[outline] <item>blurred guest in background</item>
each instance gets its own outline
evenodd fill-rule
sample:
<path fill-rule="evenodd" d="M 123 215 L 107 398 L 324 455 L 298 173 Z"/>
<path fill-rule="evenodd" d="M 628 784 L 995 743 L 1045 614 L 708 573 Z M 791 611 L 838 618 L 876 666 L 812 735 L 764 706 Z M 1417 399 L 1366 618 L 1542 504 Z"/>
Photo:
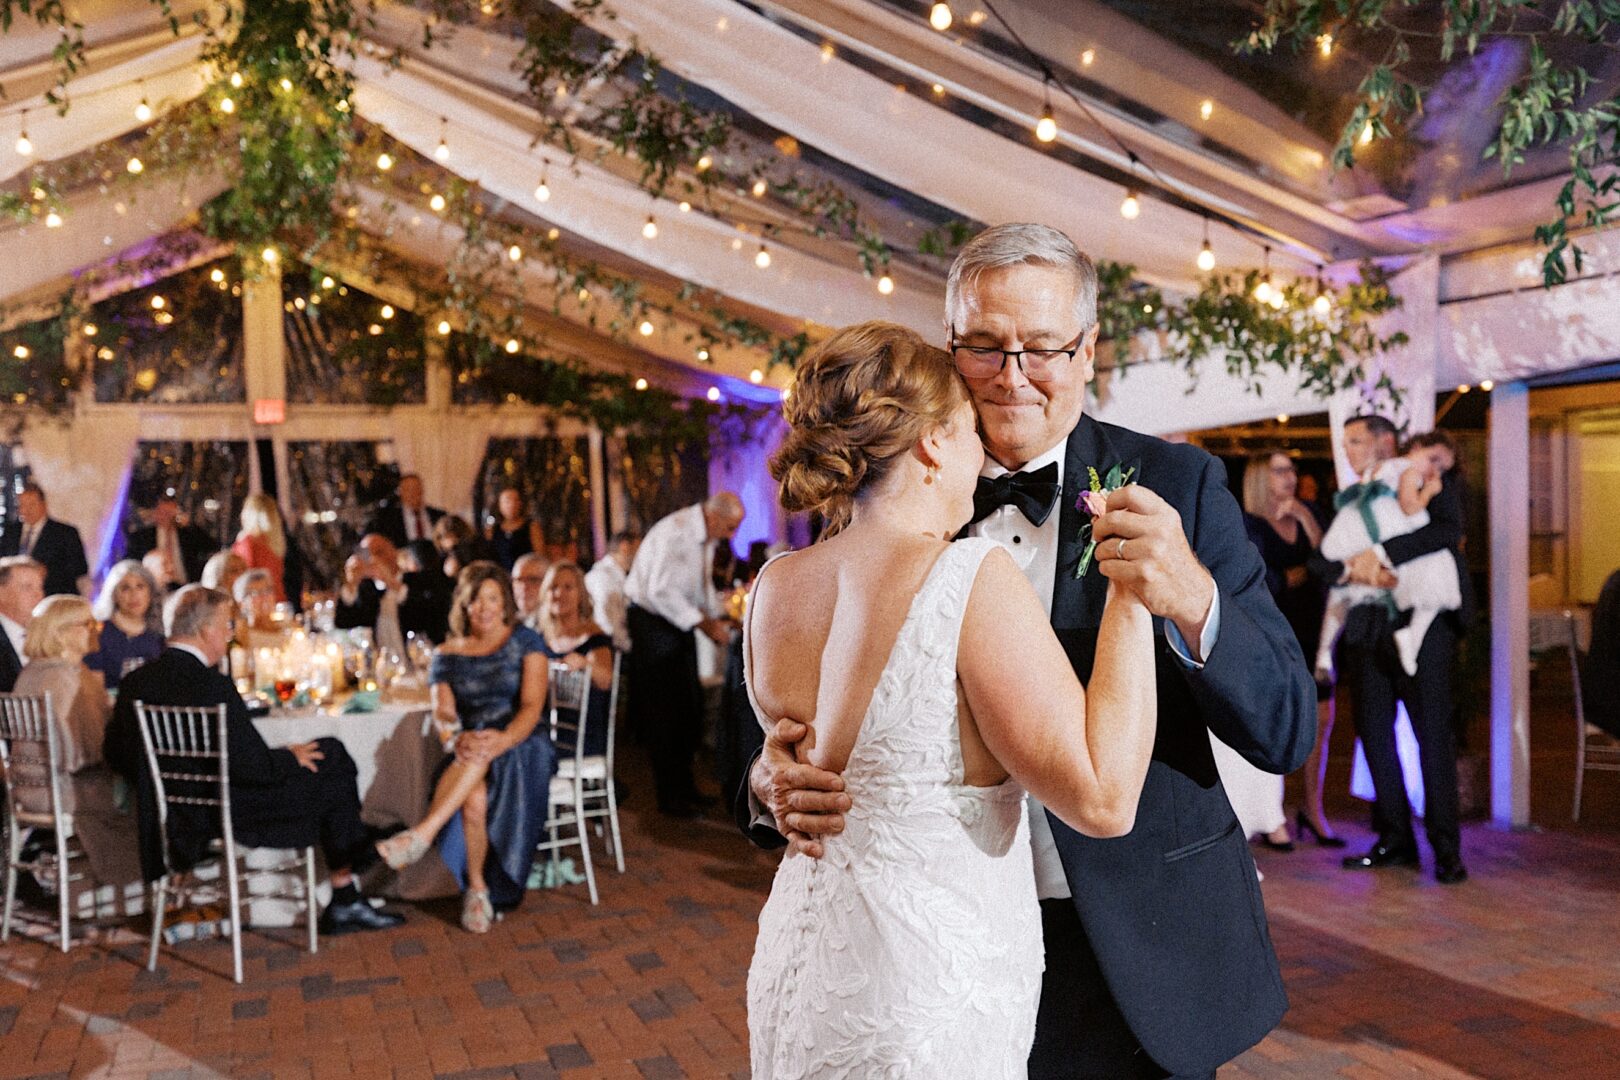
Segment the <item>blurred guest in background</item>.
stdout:
<path fill-rule="evenodd" d="M 128 559 L 115 564 L 109 572 L 94 606 L 95 617 L 101 620 L 100 647 L 85 658 L 86 666 L 100 674 L 109 690 L 117 688 L 126 665 L 138 665 L 154 658 L 161 653 L 164 643 L 162 631 L 158 586 L 141 563 Z"/>
<path fill-rule="evenodd" d="M 544 556 L 536 553 L 531 553 L 519 557 L 515 563 L 512 577 L 515 600 L 517 605 L 519 621 L 534 630 L 540 630 L 540 619 L 544 596 L 543 587 L 549 564 Z"/>
<path fill-rule="evenodd" d="M 552 565 L 547 572 L 541 590 L 545 598 L 538 613 L 544 651 L 549 658 L 563 663 L 572 670 L 589 669 L 593 688 L 586 718 L 584 752 L 593 755 L 606 754 L 607 727 L 611 720 L 608 707 L 613 675 L 613 640 L 592 617 L 592 602 L 585 583 L 585 574 L 575 562 L 563 561 Z M 565 754 L 573 750 L 572 741 L 559 740 L 558 753 Z M 562 716 L 564 720 L 578 725 L 578 716 Z"/>
<path fill-rule="evenodd" d="M 466 566 L 478 561 L 493 561 L 490 556 L 489 547 L 466 520 L 457 515 L 445 514 L 433 526 L 432 537 L 442 559 L 442 569 L 446 577 L 455 580 Z"/>
<path fill-rule="evenodd" d="M 82 541 L 76 527 L 49 517 L 45 493 L 37 484 L 30 482 L 24 485 L 17 497 L 18 519 L 7 523 L 0 532 L 0 556 L 28 555 L 45 568 L 45 595 L 79 594 L 89 572 Z"/>
<path fill-rule="evenodd" d="M 412 633 L 423 635 L 436 645 L 446 640 L 454 582 L 443 573 L 441 562 L 431 540 L 425 538 L 411 542 L 401 550 L 399 557 L 406 594 L 400 606 L 401 629 L 408 635 Z"/>
<path fill-rule="evenodd" d="M 247 497 L 240 515 L 240 532 L 231 549 L 252 569 L 262 569 L 268 573 L 273 591 L 274 603 L 288 600 L 285 578 L 285 564 L 288 551 L 287 539 L 278 505 L 273 497 L 264 493 L 255 493 Z"/>
<path fill-rule="evenodd" d="M 334 626 L 341 629 L 362 627 L 373 630 L 378 649 L 403 657 L 406 653 L 401 617 L 401 606 L 409 594 L 400 565 L 398 549 L 386 537 L 374 533 L 364 537 L 354 553 L 346 561 L 335 607 Z"/>
<path fill-rule="evenodd" d="M 26 661 L 25 645 L 27 629 L 32 619 L 34 610 L 44 597 L 45 568 L 26 555 L 0 556 L 0 632 L 0 692 L 11 692 Z"/>
<path fill-rule="evenodd" d="M 433 538 L 433 527 L 444 514 L 443 510 L 426 505 L 423 483 L 418 475 L 409 473 L 401 476 L 396 489 L 396 499 L 380 505 L 364 529 L 364 533 L 377 533 L 389 539 L 396 547 L 403 547 L 414 541 Z"/>
<path fill-rule="evenodd" d="M 492 516 L 495 520 L 486 533 L 492 558 L 510 573 L 519 557 L 544 550 L 544 540 L 540 525 L 527 514 L 523 493 L 518 487 L 509 485 L 499 491 Z"/>
<path fill-rule="evenodd" d="M 60 789 L 62 811 L 73 816 L 73 833 L 87 852 L 96 881 L 111 885 L 140 880 L 134 817 L 119 808 L 112 771 L 103 764 L 103 742 L 111 710 L 102 674 L 85 665 L 86 656 L 96 649 L 97 621 L 89 602 L 77 596 L 47 597 L 38 605 L 28 629 L 25 652 L 29 662 L 16 681 L 15 694 L 48 697 L 57 731 L 61 766 L 68 782 Z M 38 813 L 49 812 L 48 804 L 28 807 Z"/>
<path fill-rule="evenodd" d="M 1285 453 L 1274 452 L 1249 459 L 1243 478 L 1245 525 L 1266 566 L 1268 588 L 1310 662 L 1316 655 L 1325 597 L 1323 586 L 1309 574 L 1307 565 L 1321 542 L 1322 526 L 1309 506 L 1297 496 L 1300 477 L 1293 459 Z M 1304 803 L 1294 822 L 1301 836 L 1308 833 L 1322 846 L 1343 847 L 1343 843 L 1327 822 L 1323 808 L 1323 790 L 1328 749 L 1335 715 L 1332 684 L 1316 683 L 1318 731 L 1315 746 L 1303 769 Z M 1272 833 L 1271 840 L 1286 840 L 1286 828 L 1281 836 Z"/>
<path fill-rule="evenodd" d="M 634 730 L 647 739 L 651 748 L 659 810 L 669 816 L 691 818 L 713 800 L 699 793 L 693 773 L 693 761 L 700 742 L 703 713 L 703 689 L 700 681 L 695 634 L 701 632 L 723 648 L 729 643 L 730 625 L 719 613 L 713 575 L 716 547 L 728 548 L 744 518 L 744 506 L 733 492 L 720 492 L 704 502 L 674 512 L 653 526 L 638 552 L 626 582 L 625 593 L 629 603 L 631 714 Z"/>
<path fill-rule="evenodd" d="M 448 755 L 436 778 L 432 803 L 424 819 L 378 846 L 388 865 L 398 870 L 420 859 L 438 837 L 441 857 L 464 890 L 461 924 L 472 933 L 488 933 L 497 912 L 516 908 L 525 892 L 547 813 L 551 778 L 556 770 L 556 752 L 540 719 L 547 692 L 547 663 L 540 635 L 519 623 L 509 577 L 494 562 L 471 563 L 459 578 L 451 612 L 451 636 L 434 657 L 430 676 L 435 727 Z"/>
<path fill-rule="evenodd" d="M 596 562 L 585 576 L 585 584 L 591 598 L 596 619 L 612 636 L 615 649 L 625 653 L 630 647 L 628 623 L 628 601 L 625 595 L 625 584 L 640 545 L 640 534 L 632 529 L 613 534 L 609 542 L 607 554 Z"/>
<path fill-rule="evenodd" d="M 267 570 L 256 568 L 248 570 L 236 579 L 232 596 L 238 608 L 236 623 L 236 640 L 251 648 L 266 646 L 279 646 L 284 628 L 278 625 L 275 618 L 276 600 L 271 577 Z"/>
<path fill-rule="evenodd" d="M 168 586 L 178 587 L 187 583 L 200 581 L 210 554 L 214 548 L 214 540 L 203 530 L 181 520 L 179 504 L 173 494 L 165 493 L 158 498 L 150 513 L 151 525 L 131 532 L 126 551 L 129 558 L 139 560 L 154 552 L 158 554 L 164 571 L 161 580 Z"/>
<path fill-rule="evenodd" d="M 1582 668 L 1582 696 L 1586 721 L 1620 738 L 1620 569 L 1609 575 L 1602 587 L 1591 615 L 1591 629 L 1588 653 Z"/>
<path fill-rule="evenodd" d="M 234 586 L 236 581 L 248 568 L 246 561 L 229 548 L 217 552 L 208 559 L 199 578 L 199 583 L 234 596 Z"/>

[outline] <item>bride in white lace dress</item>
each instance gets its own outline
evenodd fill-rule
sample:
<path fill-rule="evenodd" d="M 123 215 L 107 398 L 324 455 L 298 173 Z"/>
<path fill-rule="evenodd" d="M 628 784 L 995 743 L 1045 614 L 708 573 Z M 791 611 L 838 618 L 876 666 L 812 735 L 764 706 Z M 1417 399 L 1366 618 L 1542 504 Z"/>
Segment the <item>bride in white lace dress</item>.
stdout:
<path fill-rule="evenodd" d="M 789 510 L 819 510 L 830 524 L 821 544 L 773 561 L 755 582 L 743 646 L 750 700 L 763 726 L 783 716 L 814 720 L 800 751 L 808 764 L 842 773 L 851 802 L 844 833 L 826 840 L 823 857 L 785 856 L 763 912 L 747 989 L 754 1080 L 895 1077 L 986 1080 L 1024 1078 L 1041 986 L 1043 947 L 1023 798 L 1026 788 L 1069 824 L 1093 836 L 1121 835 L 1130 830 L 1153 742 L 1155 707 L 1151 616 L 1132 592 L 1111 584 L 1089 691 L 1082 690 L 1035 594 L 1010 557 L 990 540 L 947 541 L 968 521 L 983 455 L 969 398 L 947 355 L 900 326 L 870 322 L 837 333 L 805 359 L 785 407 L 792 430 L 771 465 Z"/>

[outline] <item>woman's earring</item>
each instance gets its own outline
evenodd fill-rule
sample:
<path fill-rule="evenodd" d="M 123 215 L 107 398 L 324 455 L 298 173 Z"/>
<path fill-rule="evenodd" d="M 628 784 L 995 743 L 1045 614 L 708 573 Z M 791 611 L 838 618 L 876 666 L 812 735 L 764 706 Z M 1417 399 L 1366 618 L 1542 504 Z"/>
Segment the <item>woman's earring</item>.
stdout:
<path fill-rule="evenodd" d="M 937 465 L 931 465 L 928 469 L 924 480 L 925 484 L 932 485 L 935 481 L 939 470 Z"/>

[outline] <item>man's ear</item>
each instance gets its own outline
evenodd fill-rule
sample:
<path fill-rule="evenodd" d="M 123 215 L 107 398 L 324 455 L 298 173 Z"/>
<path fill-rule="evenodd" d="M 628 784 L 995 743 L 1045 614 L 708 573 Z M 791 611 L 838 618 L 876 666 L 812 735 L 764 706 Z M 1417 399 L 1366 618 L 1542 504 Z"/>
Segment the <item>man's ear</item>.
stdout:
<path fill-rule="evenodd" d="M 1082 384 L 1089 384 L 1095 377 L 1095 355 L 1097 342 L 1100 329 L 1100 323 L 1094 323 L 1084 334 L 1080 349 L 1075 358 L 1082 366 Z"/>

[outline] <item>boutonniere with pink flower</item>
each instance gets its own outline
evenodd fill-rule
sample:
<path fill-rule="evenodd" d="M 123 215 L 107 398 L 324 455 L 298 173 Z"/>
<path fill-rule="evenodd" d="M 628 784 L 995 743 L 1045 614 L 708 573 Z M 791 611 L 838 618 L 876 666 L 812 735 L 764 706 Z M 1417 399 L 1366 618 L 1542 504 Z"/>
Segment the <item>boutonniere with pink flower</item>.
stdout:
<path fill-rule="evenodd" d="M 1081 527 L 1081 537 L 1087 541 L 1077 568 L 1076 578 L 1085 577 L 1094 555 L 1097 541 L 1092 536 L 1093 522 L 1107 511 L 1107 498 L 1110 493 L 1127 485 L 1136 471 L 1136 467 L 1123 468 L 1118 463 L 1109 468 L 1106 474 L 1100 475 L 1096 468 L 1087 466 L 1090 489 L 1082 491 L 1076 501 L 1076 508 L 1088 515 Z"/>

